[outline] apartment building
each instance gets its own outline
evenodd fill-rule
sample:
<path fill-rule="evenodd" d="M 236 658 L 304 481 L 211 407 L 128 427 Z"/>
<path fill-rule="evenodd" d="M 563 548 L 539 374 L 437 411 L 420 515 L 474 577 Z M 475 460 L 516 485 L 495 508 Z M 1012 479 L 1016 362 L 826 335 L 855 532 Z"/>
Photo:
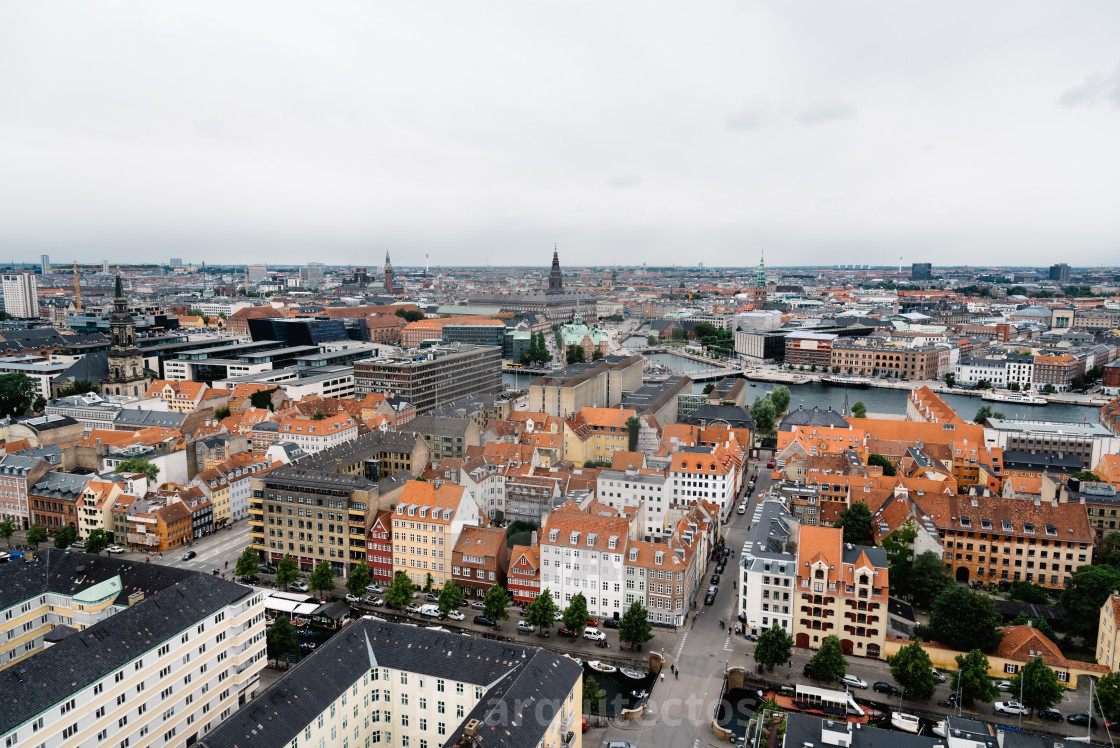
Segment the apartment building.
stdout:
<path fill-rule="evenodd" d="M 1095 423 L 1058 422 L 1000 419 L 988 419 L 983 431 L 985 443 L 989 449 L 999 448 L 1007 452 L 1015 452 L 1051 454 L 1061 457 L 1075 456 L 1081 461 L 1081 469 L 1090 470 L 1107 454 L 1120 454 L 1120 435 L 1111 433 L 1106 427 Z"/>
<path fill-rule="evenodd" d="M 373 431 L 336 446 L 302 458 L 300 462 L 304 467 L 364 476 L 369 480 L 375 480 L 404 471 L 418 477 L 423 471 L 430 459 L 430 449 L 427 443 L 420 435 L 410 431 Z"/>
<path fill-rule="evenodd" d="M 490 588 L 496 585 L 506 588 L 509 562 L 509 554 L 505 529 L 488 527 L 463 527 L 453 549 L 452 560 L 452 578 L 461 587 L 468 598 L 482 599 Z"/>
<path fill-rule="evenodd" d="M 370 529 L 366 546 L 366 556 L 367 564 L 370 568 L 373 582 L 387 585 L 393 578 L 392 510 L 379 510 Z"/>
<path fill-rule="evenodd" d="M 1041 476 L 1039 494 L 1042 501 L 1050 501 L 1056 499 L 1063 503 L 1079 504 L 1084 506 L 1089 524 L 1093 531 L 1095 543 L 1099 543 L 1108 533 L 1116 531 L 1120 516 L 1120 491 L 1116 485 L 1106 482 L 1085 481 L 1064 475 L 1049 473 Z"/>
<path fill-rule="evenodd" d="M 785 363 L 790 365 L 826 369 L 831 365 L 833 347 L 838 336 L 834 334 L 796 331 L 788 334 L 785 338 Z"/>
<path fill-rule="evenodd" d="M 196 475 L 191 485 L 196 486 L 207 496 L 213 506 L 214 527 L 218 529 L 248 516 L 249 502 L 252 492 L 251 479 L 255 476 L 265 473 L 281 464 L 251 451 L 237 454 Z"/>
<path fill-rule="evenodd" d="M 1106 666 L 1110 672 L 1120 671 L 1120 592 L 1113 591 L 1103 603 L 1100 610 L 1098 626 L 1098 636 L 1095 647 L 1095 661 L 1099 664 Z"/>
<path fill-rule="evenodd" d="M 494 346 L 449 346 L 428 349 L 414 354 L 402 353 L 354 362 L 355 391 L 360 395 L 375 393 L 399 396 L 415 406 L 417 412 L 423 413 L 439 406 L 474 393 L 498 393 L 501 389 L 501 348 Z"/>
<path fill-rule="evenodd" d="M 286 555 L 291 555 L 303 571 L 312 571 L 319 562 L 327 561 L 339 576 L 348 574 L 353 565 L 365 561 L 367 528 L 371 526 L 378 500 L 377 485 L 360 475 L 323 471 L 300 463 L 279 466 L 265 474 L 251 478 L 252 492 L 249 505 L 249 535 L 253 548 L 273 566 Z"/>
<path fill-rule="evenodd" d="M 800 524 L 780 501 L 764 501 L 756 507 L 739 560 L 739 586 L 738 597 L 739 619 L 744 621 L 751 634 L 757 635 L 775 625 L 782 627 L 788 633 L 792 632 L 796 595 L 797 563 L 796 550 Z"/>
<path fill-rule="evenodd" d="M 829 365 L 846 374 L 864 375 L 881 374 L 914 380 L 930 380 L 939 378 L 948 367 L 949 349 L 930 346 L 908 347 L 897 345 L 862 345 L 850 339 L 833 343 Z"/>
<path fill-rule="evenodd" d="M 424 481 L 409 481 L 405 486 L 392 515 L 392 536 L 394 573 L 405 573 L 414 583 L 424 585 L 430 575 L 433 588 L 440 589 L 452 576 L 453 551 L 464 528 L 479 525 L 481 516 L 478 506 L 466 488 L 452 483 L 436 483 Z"/>
<path fill-rule="evenodd" d="M 356 421 L 345 412 L 319 419 L 304 417 L 292 417 L 280 419 L 277 436 L 279 440 L 293 442 L 308 454 L 314 454 L 349 441 L 358 436 L 358 426 Z"/>
<path fill-rule="evenodd" d="M 14 318 L 36 318 L 40 316 L 36 276 L 32 273 L 14 273 L 2 275 L 2 289 L 5 313 Z"/>
<path fill-rule="evenodd" d="M 29 487 L 37 483 L 52 467 L 45 459 L 19 454 L 7 454 L 0 458 L 0 519 L 12 519 L 20 529 L 27 529 L 31 523 L 31 506 L 28 493 Z"/>
<path fill-rule="evenodd" d="M 145 499 L 135 499 L 130 504 L 126 520 L 127 526 L 126 541 L 132 546 L 148 553 L 172 551 L 185 546 L 193 540 L 194 518 L 190 508 L 185 503 L 177 502 L 160 505 L 155 504 Z"/>
<path fill-rule="evenodd" d="M 549 588 L 558 607 L 565 608 L 575 593 L 583 593 L 591 615 L 618 619 L 625 610 L 623 585 L 625 580 L 624 561 L 632 535 L 638 531 L 632 518 L 583 512 L 570 501 L 552 512 L 540 531 L 540 588 Z"/>
<path fill-rule="evenodd" d="M 205 383 L 186 380 L 182 381 L 156 380 L 151 383 L 144 397 L 162 400 L 169 412 L 182 413 L 191 413 L 206 407 L 217 409 L 226 407 L 231 393 L 230 390 L 210 388 Z"/>
<path fill-rule="evenodd" d="M 882 657 L 887 627 L 887 605 L 889 594 L 889 577 L 887 557 L 884 549 L 843 543 L 843 529 L 802 525 L 798 534 L 796 583 L 793 618 L 793 639 L 798 648 L 818 648 L 828 635 L 837 635 L 845 654 L 875 658 Z"/>
<path fill-rule="evenodd" d="M 445 457 L 462 458 L 467 447 L 480 445 L 480 430 L 478 424 L 468 418 L 448 417 L 438 417 L 430 415 L 423 415 L 415 418 L 408 424 L 407 430 L 421 435 L 429 447 L 429 460 L 435 464 Z"/>
<path fill-rule="evenodd" d="M 990 357 L 986 358 L 974 357 L 962 357 L 955 366 L 954 373 L 955 380 L 959 385 L 976 387 L 982 381 L 989 382 L 993 388 L 1004 388 L 1008 385 L 1007 376 L 1007 365 L 1005 357 Z"/>
<path fill-rule="evenodd" d="M 199 748 L 243 748 L 247 745 L 304 747 L 385 745 L 412 748 L 495 745 L 582 748 L 582 668 L 571 660 L 546 650 L 373 620 L 357 620 L 344 628 L 221 726 L 200 738 Z"/>
<path fill-rule="evenodd" d="M 514 545 L 510 552 L 510 560 L 507 577 L 508 589 L 514 603 L 523 606 L 528 605 L 538 596 L 541 590 L 540 579 L 540 548 L 536 541 L 535 533 L 531 545 Z"/>
<path fill-rule="evenodd" d="M 252 697 L 265 663 L 264 594 L 244 586 L 185 570 L 52 550 L 37 553 L 37 564 L 10 564 L 5 573 L 13 582 L 0 597 L 0 640 L 7 640 L 0 686 L 6 694 L 19 695 L 15 706 L 0 711 L 0 736 L 7 746 L 50 746 L 60 748 L 99 745 L 190 745 L 225 721 Z"/>
<path fill-rule="evenodd" d="M 563 458 L 580 466 L 587 461 L 610 462 L 614 452 L 628 450 L 628 419 L 637 416 L 637 411 L 630 409 L 598 407 L 584 407 L 563 421 Z"/>
<path fill-rule="evenodd" d="M 624 569 L 624 610 L 637 600 L 648 612 L 648 620 L 654 623 L 677 626 L 683 625 L 687 619 L 692 598 L 703 579 L 709 549 L 706 533 L 708 522 L 697 512 L 681 518 L 674 534 L 664 542 L 631 541 L 627 548 Z"/>
<path fill-rule="evenodd" d="M 112 533 L 113 525 L 110 509 L 123 492 L 123 487 L 119 484 L 114 482 L 98 480 L 90 480 L 83 488 L 77 502 L 77 530 L 79 539 L 87 540 L 91 531 L 95 529 L 101 529 Z"/>
<path fill-rule="evenodd" d="M 88 475 L 52 471 L 46 473 L 32 486 L 27 489 L 29 505 L 32 513 L 31 520 L 32 524 L 41 524 L 51 531 L 56 531 L 65 526 L 77 527 L 77 502 L 90 478 Z"/>
<path fill-rule="evenodd" d="M 614 408 L 621 402 L 623 393 L 636 391 L 642 387 L 643 357 L 636 356 L 609 355 L 597 361 L 572 365 L 537 378 L 530 383 L 528 410 L 559 418 L 569 418 L 584 407 L 599 408 Z"/>
<path fill-rule="evenodd" d="M 718 507 L 720 518 L 725 522 L 733 510 L 743 467 L 743 461 L 729 449 L 721 445 L 710 447 L 701 445 L 680 447 L 672 456 L 669 471 L 669 480 L 666 486 L 667 498 L 672 504 L 692 505 L 701 500 L 711 502 Z"/>
<path fill-rule="evenodd" d="M 649 468 L 628 467 L 624 470 L 603 470 L 598 474 L 596 495 L 599 501 L 616 510 L 637 509 L 641 535 L 645 540 L 652 541 L 659 540 L 667 536 L 671 529 L 666 518 L 671 502 L 668 490 L 670 483 L 668 471 Z"/>
<path fill-rule="evenodd" d="M 1068 391 L 1072 388 L 1072 382 L 1075 377 L 1085 372 L 1085 361 L 1067 353 L 1051 355 L 1039 355 L 1034 358 L 1033 377 L 1036 389 L 1043 390 L 1048 384 L 1057 392 Z"/>

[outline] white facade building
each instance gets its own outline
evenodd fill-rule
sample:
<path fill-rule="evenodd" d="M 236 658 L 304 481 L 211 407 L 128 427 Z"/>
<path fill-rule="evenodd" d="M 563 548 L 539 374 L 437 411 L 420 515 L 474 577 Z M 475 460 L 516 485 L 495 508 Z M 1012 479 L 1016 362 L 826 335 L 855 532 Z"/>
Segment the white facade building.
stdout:
<path fill-rule="evenodd" d="M 647 541 L 656 541 L 668 536 L 672 528 L 667 526 L 666 516 L 669 505 L 669 478 L 666 472 L 631 468 L 624 471 L 602 470 L 597 480 L 597 496 L 600 501 L 615 509 L 639 508 L 640 533 Z"/>
<path fill-rule="evenodd" d="M 780 501 L 771 500 L 760 503 L 757 507 L 740 557 L 739 568 L 739 615 L 751 633 L 757 635 L 776 624 L 792 636 L 796 572 L 796 551 L 791 548 L 791 543 L 797 543 L 799 524 Z"/>
<path fill-rule="evenodd" d="M 954 377 L 958 385 L 975 386 L 982 380 L 986 380 L 995 388 L 1004 388 L 1007 384 L 1007 363 L 1005 358 L 975 358 L 967 357 L 959 360 L 955 367 Z"/>
<path fill-rule="evenodd" d="M 40 314 L 37 291 L 37 283 L 36 276 L 32 273 L 15 273 L 2 275 L 2 287 L 5 311 L 9 316 L 17 318 L 37 318 Z"/>
<path fill-rule="evenodd" d="M 588 611 L 594 616 L 617 618 L 624 613 L 624 561 L 628 548 L 631 525 L 628 519 L 583 514 L 577 510 L 557 510 L 548 517 L 540 539 L 540 583 L 542 589 L 549 588 L 558 607 L 564 609 L 575 594 L 582 593 L 587 601 Z"/>

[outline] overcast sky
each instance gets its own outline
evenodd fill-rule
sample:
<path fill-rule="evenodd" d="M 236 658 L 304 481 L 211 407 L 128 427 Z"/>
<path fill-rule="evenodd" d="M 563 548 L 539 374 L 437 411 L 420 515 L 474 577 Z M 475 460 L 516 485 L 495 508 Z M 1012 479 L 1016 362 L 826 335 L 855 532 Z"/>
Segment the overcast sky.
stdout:
<path fill-rule="evenodd" d="M 1071 0 L 987 2 L 804 2 L 740 3 L 712 1 L 420 2 L 51 2 L 0 3 L 0 248 L 16 259 L 160 261 L 380 263 L 387 248 L 397 264 L 484 264 L 547 264 L 555 241 L 565 264 L 656 264 L 755 265 L 763 247 L 769 264 L 932 262 L 938 264 L 1120 263 L 1120 2 Z"/>

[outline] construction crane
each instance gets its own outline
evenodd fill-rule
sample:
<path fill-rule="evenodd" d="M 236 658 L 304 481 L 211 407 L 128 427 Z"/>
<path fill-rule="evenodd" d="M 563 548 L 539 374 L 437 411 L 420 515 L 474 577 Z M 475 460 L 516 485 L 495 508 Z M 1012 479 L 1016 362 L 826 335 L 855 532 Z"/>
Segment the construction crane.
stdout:
<path fill-rule="evenodd" d="M 76 261 L 73 264 L 74 287 L 76 302 L 76 308 L 78 312 L 82 312 L 82 303 L 79 279 Z"/>

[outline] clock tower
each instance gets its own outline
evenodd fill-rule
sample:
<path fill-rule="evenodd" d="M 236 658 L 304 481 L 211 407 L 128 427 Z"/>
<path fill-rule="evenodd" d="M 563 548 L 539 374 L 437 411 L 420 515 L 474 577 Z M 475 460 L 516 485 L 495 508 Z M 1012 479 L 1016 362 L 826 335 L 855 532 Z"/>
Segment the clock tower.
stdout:
<path fill-rule="evenodd" d="M 111 346 L 107 359 L 108 367 L 108 378 L 101 385 L 102 394 L 143 396 L 146 391 L 148 383 L 144 370 L 142 357 L 136 345 L 134 320 L 127 309 L 120 274 L 116 276 L 114 307 L 109 319 Z"/>

